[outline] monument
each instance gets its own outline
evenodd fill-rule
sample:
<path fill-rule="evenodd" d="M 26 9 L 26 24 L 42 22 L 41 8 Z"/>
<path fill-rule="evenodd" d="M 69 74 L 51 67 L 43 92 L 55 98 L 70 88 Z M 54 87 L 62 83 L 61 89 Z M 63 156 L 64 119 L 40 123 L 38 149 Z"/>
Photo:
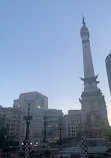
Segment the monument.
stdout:
<path fill-rule="evenodd" d="M 83 57 L 84 74 L 84 78 L 81 78 L 81 79 L 84 83 L 84 91 L 83 91 L 80 99 L 82 114 L 82 120 L 81 125 L 82 123 L 81 129 L 82 135 L 87 137 L 94 138 L 103 138 L 106 134 L 107 130 L 109 127 L 109 125 L 107 115 L 106 105 L 105 101 L 104 96 L 101 91 L 97 86 L 97 85 L 99 82 L 97 80 L 98 75 L 95 76 L 92 58 L 90 46 L 89 36 L 90 37 L 88 29 L 85 22 L 84 17 L 82 23 L 83 25 L 81 29 L 80 34 L 82 39 Z"/>

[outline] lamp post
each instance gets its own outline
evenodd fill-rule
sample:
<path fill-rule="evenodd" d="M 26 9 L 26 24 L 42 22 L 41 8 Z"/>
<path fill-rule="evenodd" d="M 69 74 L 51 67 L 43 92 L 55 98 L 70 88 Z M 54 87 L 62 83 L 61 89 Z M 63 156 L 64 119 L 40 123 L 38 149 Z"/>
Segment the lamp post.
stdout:
<path fill-rule="evenodd" d="M 29 154 L 29 145 L 30 147 L 29 140 L 29 131 L 30 121 L 32 120 L 32 116 L 30 116 L 30 104 L 28 104 L 28 111 L 27 116 L 24 117 L 24 118 L 26 122 L 26 130 L 25 143 L 25 158 L 28 158 Z"/>
<path fill-rule="evenodd" d="M 46 145 L 46 139 L 47 133 L 46 129 L 47 125 L 47 120 L 46 111 L 43 118 L 44 122 L 44 128 L 43 139 L 44 147 L 43 145 L 44 149 Z"/>
<path fill-rule="evenodd" d="M 59 145 L 62 145 L 62 138 L 63 126 L 63 119 L 64 118 L 60 117 L 58 123 L 59 136 Z"/>

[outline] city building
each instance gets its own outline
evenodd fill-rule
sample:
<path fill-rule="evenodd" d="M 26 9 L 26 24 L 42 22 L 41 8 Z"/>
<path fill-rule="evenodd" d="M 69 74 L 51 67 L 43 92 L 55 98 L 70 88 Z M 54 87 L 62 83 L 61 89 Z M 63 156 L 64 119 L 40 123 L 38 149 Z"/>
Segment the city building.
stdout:
<path fill-rule="evenodd" d="M 108 80 L 110 92 L 111 95 L 111 51 L 107 57 L 106 57 L 105 61 L 107 74 Z"/>
<path fill-rule="evenodd" d="M 63 136 L 63 115 L 62 110 L 52 109 L 47 109 L 43 112 L 45 112 L 46 122 L 47 126 L 46 124 L 46 135 L 48 142 L 55 142 L 62 138 Z M 61 131 L 61 135 L 60 137 L 60 133 Z"/>
<path fill-rule="evenodd" d="M 32 109 L 30 109 L 32 114 L 36 108 L 48 108 L 48 97 L 47 97 L 44 95 L 40 93 L 36 92 L 27 92 L 29 93 L 24 93 L 20 94 L 19 99 L 14 100 L 13 107 L 20 107 L 22 111 L 26 114 L 27 112 L 28 104 L 30 104 L 30 108 Z"/>
<path fill-rule="evenodd" d="M 20 108 L 23 113 L 23 118 L 21 121 L 21 131 L 20 144 L 23 144 L 26 134 L 26 120 L 24 119 L 28 112 L 28 107 L 30 104 L 30 116 L 32 116 L 32 120 L 30 121 L 29 134 L 29 139 L 33 146 L 34 147 L 42 145 L 46 143 L 55 142 L 59 140 L 60 136 L 60 131 L 62 131 L 63 124 L 63 115 L 62 110 L 50 109 L 48 109 L 48 97 L 40 93 L 36 92 L 27 92 L 29 93 L 24 93 L 20 94 L 19 99 L 15 100 L 13 106 L 15 109 Z M 62 132 L 61 133 L 61 138 L 62 136 Z"/>
<path fill-rule="evenodd" d="M 48 107 L 48 97 L 47 97 L 44 95 L 40 93 L 36 92 L 30 92 L 26 93 L 21 93 L 19 97 L 19 99 L 14 100 L 13 107 L 16 108 L 20 108 L 23 113 L 23 118 L 21 122 L 21 131 L 20 144 L 22 144 L 25 138 L 26 132 L 26 123 L 25 119 L 24 119 L 28 112 L 28 107 L 30 104 L 30 114 L 32 117 L 32 119 L 30 123 L 29 133 L 30 137 L 30 141 L 33 142 L 34 142 L 35 138 L 36 140 L 35 135 L 35 128 L 37 128 L 35 124 L 35 117 L 37 109 L 47 109 Z"/>
<path fill-rule="evenodd" d="M 64 128 L 65 138 L 73 137 L 77 137 L 80 136 L 81 132 L 81 110 L 69 110 L 68 113 L 68 115 L 64 115 Z"/>
<path fill-rule="evenodd" d="M 5 113 L 3 108 L 0 104 L 0 129 L 4 127 L 6 118 L 6 113 Z"/>
<path fill-rule="evenodd" d="M 82 40 L 83 54 L 84 72 L 84 78 L 81 78 L 81 79 L 84 83 L 84 90 L 82 93 L 80 101 L 82 109 L 81 122 L 81 128 L 82 134 L 83 136 L 92 137 L 103 137 L 106 135 L 108 128 L 109 130 L 109 125 L 107 116 L 107 112 L 105 100 L 103 95 L 101 91 L 97 86 L 98 83 L 97 78 L 99 76 L 95 76 L 93 65 L 93 63 L 91 53 L 89 37 L 89 32 L 83 17 L 83 25 L 81 29 L 80 33 Z"/>
<path fill-rule="evenodd" d="M 30 127 L 29 138 L 33 145 L 35 147 L 43 145 L 45 143 L 55 142 L 59 140 L 60 134 L 60 127 L 63 126 L 63 115 L 62 110 L 40 108 L 36 108 L 33 114 L 33 118 L 30 124 Z M 24 141 L 26 133 L 26 125 L 25 120 L 23 120 L 22 125 L 22 127 L 21 132 L 22 130 L 21 137 L 21 144 Z"/>
<path fill-rule="evenodd" d="M 17 143 L 18 145 L 19 143 L 20 138 L 21 134 L 21 130 L 20 132 L 21 126 L 21 121 L 23 117 L 22 113 L 23 114 L 21 110 L 19 109 L 9 107 L 5 108 L 7 107 L 3 108 L 1 105 L 0 107 L 0 120 L 1 120 L 0 122 L 0 126 L 3 127 L 7 128 L 9 138 L 10 137 L 12 137 L 13 141 Z"/>

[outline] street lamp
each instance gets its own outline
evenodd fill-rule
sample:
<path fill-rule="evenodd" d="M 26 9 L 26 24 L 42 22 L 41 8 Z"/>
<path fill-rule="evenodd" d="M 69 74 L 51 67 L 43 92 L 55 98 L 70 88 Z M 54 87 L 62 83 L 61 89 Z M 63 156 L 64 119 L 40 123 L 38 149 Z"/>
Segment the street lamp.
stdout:
<path fill-rule="evenodd" d="M 29 140 L 29 131 L 30 121 L 32 120 L 32 116 L 30 116 L 30 104 L 28 104 L 28 111 L 27 116 L 24 117 L 24 118 L 26 122 L 26 130 L 25 143 L 25 158 L 28 158 L 29 154 L 29 145 L 30 147 Z"/>
<path fill-rule="evenodd" d="M 44 122 L 44 127 L 43 140 L 44 146 L 43 146 L 45 149 L 46 143 L 47 130 L 46 132 L 47 125 L 47 120 L 46 111 L 43 118 Z"/>

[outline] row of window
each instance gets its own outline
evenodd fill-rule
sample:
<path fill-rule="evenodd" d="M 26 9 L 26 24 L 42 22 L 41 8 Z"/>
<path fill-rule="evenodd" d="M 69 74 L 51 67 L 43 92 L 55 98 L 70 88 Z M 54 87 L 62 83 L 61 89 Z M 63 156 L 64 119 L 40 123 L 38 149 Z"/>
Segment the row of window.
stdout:
<path fill-rule="evenodd" d="M 8 130 L 14 131 L 18 131 L 19 133 L 19 127 L 18 129 L 12 128 L 11 128 Z"/>
<path fill-rule="evenodd" d="M 19 136 L 19 133 L 12 133 L 11 131 L 10 135 L 17 136 Z"/>
<path fill-rule="evenodd" d="M 76 127 L 72 127 L 72 129 L 78 129 L 78 126 L 74 126 Z M 68 127 L 68 129 L 71 129 L 71 127 Z"/>
<path fill-rule="evenodd" d="M 80 126 L 81 125 L 80 121 L 79 123 L 73 123 L 69 124 L 68 122 L 68 126 L 70 126 L 75 125 L 73 126 L 77 125 Z M 67 125 L 67 124 L 66 123 L 66 125 Z"/>
<path fill-rule="evenodd" d="M 70 133 L 71 131 L 73 133 L 74 131 L 74 133 L 78 131 L 76 130 L 72 131 L 74 130 L 70 131 L 71 130 L 67 131 Z"/>
<path fill-rule="evenodd" d="M 76 136 L 76 134 L 69 134 L 69 136 Z"/>
<path fill-rule="evenodd" d="M 11 124 L 7 123 L 7 126 L 17 127 L 21 127 L 20 126 L 19 124 Z"/>
<path fill-rule="evenodd" d="M 17 120 L 13 120 L 7 119 L 7 122 L 11 122 L 16 123 L 14 122 L 19 123 L 21 122 Z"/>

